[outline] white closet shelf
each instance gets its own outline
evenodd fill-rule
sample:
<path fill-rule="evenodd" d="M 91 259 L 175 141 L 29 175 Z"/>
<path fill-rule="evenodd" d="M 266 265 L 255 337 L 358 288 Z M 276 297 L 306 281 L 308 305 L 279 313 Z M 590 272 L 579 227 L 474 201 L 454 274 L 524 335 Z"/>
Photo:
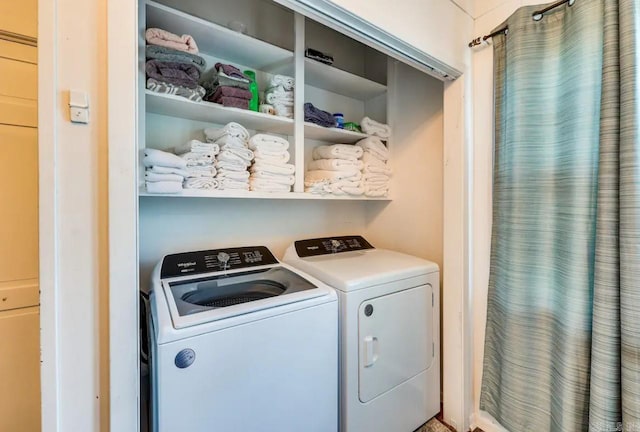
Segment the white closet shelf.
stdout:
<path fill-rule="evenodd" d="M 234 31 L 225 27 L 185 13 L 153 1 L 147 0 L 146 5 L 147 28 L 157 27 L 179 35 L 188 34 L 194 37 L 200 52 L 235 63 L 259 70 L 267 70 L 274 66 L 278 66 L 293 60 L 293 53 L 285 49 L 255 38 Z"/>
<path fill-rule="evenodd" d="M 308 122 L 304 122 L 304 135 L 305 139 L 324 141 L 332 143 L 336 143 L 351 144 L 369 136 L 369 135 L 363 133 L 350 131 L 348 130 L 336 128 L 327 128 Z"/>
<path fill-rule="evenodd" d="M 183 198 L 234 198 L 249 199 L 298 200 L 338 200 L 361 201 L 391 201 L 391 198 L 387 197 L 344 196 L 329 195 L 320 195 L 308 193 L 292 192 L 287 193 L 246 191 L 220 190 L 204 190 L 186 189 L 177 194 L 155 194 L 149 193 L 142 187 L 139 191 L 139 197 L 146 197 Z"/>
<path fill-rule="evenodd" d="M 305 84 L 311 86 L 356 99 L 365 101 L 378 96 L 386 92 L 387 88 L 385 85 L 379 83 L 351 73 L 310 59 L 305 59 Z"/>
<path fill-rule="evenodd" d="M 268 132 L 286 135 L 293 135 L 294 123 L 293 119 L 266 114 L 249 110 L 228 107 L 208 102 L 195 102 L 179 96 L 158 93 L 146 90 L 146 112 L 199 121 L 220 124 L 225 124 L 233 121 L 241 124 L 248 129 L 264 132 Z"/>

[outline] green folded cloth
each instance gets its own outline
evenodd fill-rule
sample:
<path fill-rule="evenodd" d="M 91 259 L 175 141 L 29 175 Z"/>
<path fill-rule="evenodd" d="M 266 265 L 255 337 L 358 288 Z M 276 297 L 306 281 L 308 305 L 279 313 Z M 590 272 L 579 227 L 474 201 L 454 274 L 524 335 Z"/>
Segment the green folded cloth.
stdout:
<path fill-rule="evenodd" d="M 344 123 L 343 128 L 346 130 L 357 132 L 361 132 L 361 128 L 357 123 L 353 122 L 346 122 L 348 123 Z"/>

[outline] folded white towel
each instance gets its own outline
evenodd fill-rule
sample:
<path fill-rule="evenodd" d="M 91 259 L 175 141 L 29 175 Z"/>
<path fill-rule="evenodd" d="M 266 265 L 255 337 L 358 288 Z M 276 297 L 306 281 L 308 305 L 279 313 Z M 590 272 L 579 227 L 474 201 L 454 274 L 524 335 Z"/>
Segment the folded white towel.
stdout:
<path fill-rule="evenodd" d="M 248 164 L 254 159 L 254 153 L 247 148 L 243 148 L 223 146 L 222 152 L 226 152 L 230 153 L 239 157 L 243 160 Z"/>
<path fill-rule="evenodd" d="M 345 159 L 319 159 L 310 162 L 307 168 L 309 170 L 328 170 L 333 171 L 356 170 L 360 170 L 363 168 L 363 164 L 361 160 Z"/>
<path fill-rule="evenodd" d="M 336 182 L 342 180 L 356 181 L 360 181 L 362 177 L 362 173 L 358 170 L 340 171 L 316 170 L 311 170 L 306 172 L 305 177 L 305 182 L 312 182 L 322 180 L 327 180 L 331 182 Z"/>
<path fill-rule="evenodd" d="M 276 103 L 272 105 L 276 116 L 284 117 L 289 118 L 293 118 L 294 116 L 292 107 L 280 103 Z"/>
<path fill-rule="evenodd" d="M 387 183 L 390 181 L 390 177 L 386 175 L 382 174 L 370 173 L 364 173 L 362 177 L 363 182 L 378 183 Z"/>
<path fill-rule="evenodd" d="M 179 175 L 183 177 L 187 177 L 189 174 L 187 170 L 183 169 L 169 167 L 155 166 L 151 166 L 153 167 L 148 167 L 146 170 L 147 172 L 151 172 L 159 174 L 175 174 Z"/>
<path fill-rule="evenodd" d="M 256 162 L 261 161 L 278 164 L 284 164 L 290 161 L 290 153 L 287 151 L 279 152 L 281 151 L 273 152 L 265 150 L 254 150 L 254 159 Z"/>
<path fill-rule="evenodd" d="M 218 180 L 225 179 L 231 179 L 241 181 L 245 181 L 249 179 L 250 175 L 249 171 L 235 171 L 221 170 L 216 177 Z"/>
<path fill-rule="evenodd" d="M 146 182 L 146 188 L 147 192 L 151 193 L 162 194 L 164 193 L 169 194 L 179 193 L 183 190 L 182 182 L 170 181 L 162 181 L 158 182 Z"/>
<path fill-rule="evenodd" d="M 261 171 L 267 173 L 276 174 L 291 175 L 295 173 L 295 166 L 291 164 L 274 164 L 262 161 L 254 163 L 251 167 L 251 172 L 256 172 Z"/>
<path fill-rule="evenodd" d="M 364 194 L 365 190 L 361 182 L 357 181 L 353 181 L 341 180 L 343 181 L 334 182 L 330 184 L 331 193 L 335 195 L 351 195 L 358 196 Z"/>
<path fill-rule="evenodd" d="M 212 190 L 217 189 L 219 185 L 219 181 L 213 178 L 207 177 L 199 177 L 195 178 L 189 178 L 185 179 L 183 186 L 186 189 L 201 189 Z"/>
<path fill-rule="evenodd" d="M 284 184 L 272 182 L 268 180 L 260 179 L 250 179 L 250 190 L 254 191 L 267 192 L 291 192 L 291 186 Z"/>
<path fill-rule="evenodd" d="M 273 152 L 283 152 L 288 150 L 290 144 L 286 139 L 275 135 L 265 134 L 257 134 L 250 138 L 248 143 L 248 147 L 252 150 L 266 151 Z"/>
<path fill-rule="evenodd" d="M 201 166 L 205 166 L 212 165 L 215 160 L 215 154 L 199 153 L 194 153 L 190 152 L 183 154 L 179 156 L 186 161 L 188 167 Z"/>
<path fill-rule="evenodd" d="M 195 166 L 187 168 L 188 176 L 186 177 L 191 178 L 207 177 L 211 178 L 215 177 L 216 173 L 216 168 L 212 165 L 205 166 Z"/>
<path fill-rule="evenodd" d="M 372 156 L 383 161 L 388 160 L 390 155 L 389 151 L 382 141 L 378 137 L 372 136 L 373 137 L 368 137 L 357 142 L 356 145 L 363 148 L 363 150 L 370 152 Z"/>
<path fill-rule="evenodd" d="M 291 175 L 283 175 L 267 173 L 262 171 L 258 171 L 251 174 L 251 179 L 257 179 L 269 181 L 280 184 L 293 185 L 295 182 L 295 176 Z"/>
<path fill-rule="evenodd" d="M 248 160 L 240 156 L 239 155 L 228 150 L 222 150 L 217 157 L 217 161 L 232 162 L 238 164 L 243 164 L 247 168 L 251 163 L 251 159 Z"/>
<path fill-rule="evenodd" d="M 166 182 L 164 181 L 183 182 L 184 177 L 177 174 L 161 174 L 146 170 L 145 175 L 145 180 L 148 182 Z"/>
<path fill-rule="evenodd" d="M 218 171 L 228 170 L 229 171 L 247 171 L 247 165 L 242 161 L 221 161 L 219 160 L 215 162 L 215 166 Z"/>
<path fill-rule="evenodd" d="M 219 180 L 219 184 L 218 189 L 224 190 L 228 189 L 235 190 L 249 190 L 249 181 L 239 181 L 231 179 L 226 178 Z"/>
<path fill-rule="evenodd" d="M 174 154 L 159 150 L 150 148 L 145 148 L 144 151 L 143 163 L 145 167 L 153 167 L 157 166 L 162 167 L 184 169 L 187 165 L 186 161 Z"/>
<path fill-rule="evenodd" d="M 180 155 L 187 153 L 202 153 L 216 155 L 219 153 L 220 149 L 218 144 L 212 143 L 204 143 L 198 140 L 191 140 L 186 143 L 176 146 L 174 150 L 176 154 Z"/>
<path fill-rule="evenodd" d="M 288 76 L 282 75 L 274 75 L 270 81 L 270 87 L 276 87 L 281 86 L 285 90 L 293 90 L 295 82 L 294 78 Z"/>
<path fill-rule="evenodd" d="M 214 142 L 220 146 L 220 150 L 224 150 L 226 148 L 248 148 L 248 142 L 242 138 L 234 136 L 225 135 Z"/>
<path fill-rule="evenodd" d="M 360 125 L 364 133 L 377 136 L 384 139 L 388 139 L 391 135 L 392 131 L 391 127 L 386 124 L 380 123 L 368 117 L 364 117 L 361 122 Z"/>
<path fill-rule="evenodd" d="M 373 189 L 365 184 L 364 189 L 364 195 L 370 197 L 385 197 L 387 196 L 389 191 L 388 188 L 380 189 Z"/>
<path fill-rule="evenodd" d="M 363 151 L 362 147 L 353 145 L 343 144 L 336 144 L 332 145 L 324 145 L 314 148 L 313 153 L 313 160 L 324 159 L 359 159 L 362 155 Z"/>
<path fill-rule="evenodd" d="M 331 193 L 331 189 L 330 184 L 328 180 L 322 180 L 318 181 L 314 181 L 304 182 L 305 187 L 305 191 L 314 194 L 318 194 L 323 195 Z"/>
<path fill-rule="evenodd" d="M 249 139 L 250 135 L 246 128 L 239 124 L 235 122 L 230 122 L 223 127 L 218 129 L 216 128 L 206 128 L 204 132 L 208 142 L 216 142 L 225 136 L 230 136 L 239 138 L 246 142 Z"/>

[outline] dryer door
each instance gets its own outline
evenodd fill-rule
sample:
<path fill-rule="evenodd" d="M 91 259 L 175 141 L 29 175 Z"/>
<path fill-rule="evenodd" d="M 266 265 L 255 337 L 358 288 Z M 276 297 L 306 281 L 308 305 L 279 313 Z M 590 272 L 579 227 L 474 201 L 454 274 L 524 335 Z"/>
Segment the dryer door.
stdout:
<path fill-rule="evenodd" d="M 359 308 L 359 400 L 365 403 L 388 391 L 429 368 L 433 359 L 432 352 L 432 288 L 429 284 L 368 300 L 362 303 Z"/>

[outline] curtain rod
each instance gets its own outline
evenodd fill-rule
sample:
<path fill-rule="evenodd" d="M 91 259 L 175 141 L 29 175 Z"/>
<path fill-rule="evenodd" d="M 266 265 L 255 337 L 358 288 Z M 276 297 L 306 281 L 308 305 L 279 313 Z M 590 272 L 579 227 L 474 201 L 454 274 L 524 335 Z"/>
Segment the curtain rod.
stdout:
<path fill-rule="evenodd" d="M 540 10 L 534 11 L 532 14 L 532 19 L 535 21 L 540 21 L 544 16 L 544 14 L 552 10 L 565 4 L 568 4 L 569 7 L 575 3 L 575 0 L 560 0 Z M 488 39 L 503 33 L 507 34 L 509 29 L 507 25 L 487 35 L 479 37 L 470 42 L 468 45 L 471 48 L 480 45 Z"/>

